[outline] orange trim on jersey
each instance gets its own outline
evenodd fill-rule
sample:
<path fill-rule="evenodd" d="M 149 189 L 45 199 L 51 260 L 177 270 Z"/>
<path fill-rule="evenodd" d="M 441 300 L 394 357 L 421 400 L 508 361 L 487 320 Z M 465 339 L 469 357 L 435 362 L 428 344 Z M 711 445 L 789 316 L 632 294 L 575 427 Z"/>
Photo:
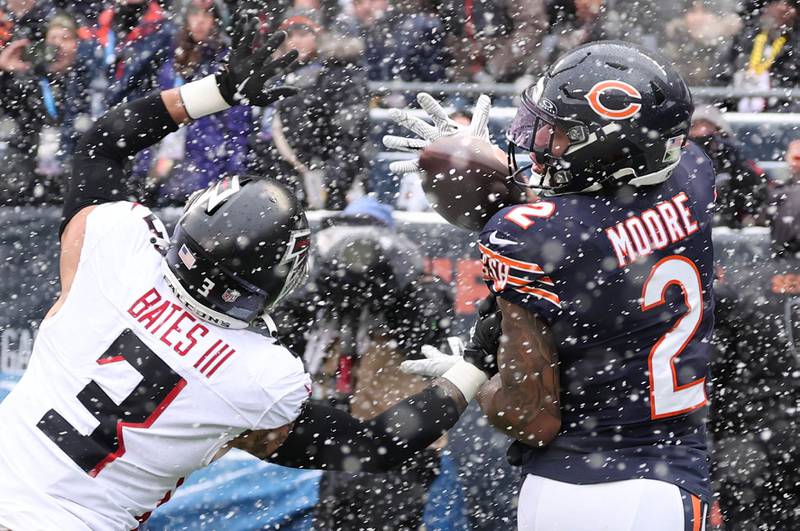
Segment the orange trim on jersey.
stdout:
<path fill-rule="evenodd" d="M 543 289 L 526 286 L 516 287 L 514 289 L 519 292 L 536 296 L 540 298 L 548 301 L 554 304 L 560 308 L 560 298 L 556 294 L 549 291 Z"/>
<path fill-rule="evenodd" d="M 702 523 L 702 507 L 700 499 L 695 495 L 691 495 L 692 511 L 692 531 L 701 531 Z"/>
<path fill-rule="evenodd" d="M 538 279 L 532 280 L 524 279 L 517 277 L 511 276 L 509 275 L 506 279 L 506 283 L 514 287 L 529 286 L 536 282 L 549 286 L 554 286 L 554 283 L 550 277 L 542 277 Z M 490 276 L 484 274 L 481 279 L 486 282 L 492 282 L 495 280 Z"/>
<path fill-rule="evenodd" d="M 503 256 L 479 243 L 479 249 L 482 253 L 503 263 L 512 267 L 536 274 L 543 274 L 544 272 L 542 268 L 537 264 L 525 262 L 508 258 Z"/>

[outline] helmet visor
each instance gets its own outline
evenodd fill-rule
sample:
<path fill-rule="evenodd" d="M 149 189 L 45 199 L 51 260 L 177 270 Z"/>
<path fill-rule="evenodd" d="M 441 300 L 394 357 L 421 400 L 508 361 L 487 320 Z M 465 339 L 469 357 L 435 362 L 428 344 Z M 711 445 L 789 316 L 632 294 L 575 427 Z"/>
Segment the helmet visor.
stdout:
<path fill-rule="evenodd" d="M 536 106 L 523 102 L 520 106 L 507 132 L 507 139 L 517 147 L 530 152 L 536 157 L 536 162 L 546 165 L 548 158 L 560 158 L 567 150 L 571 142 L 565 127 L 552 116 L 541 110 Z"/>

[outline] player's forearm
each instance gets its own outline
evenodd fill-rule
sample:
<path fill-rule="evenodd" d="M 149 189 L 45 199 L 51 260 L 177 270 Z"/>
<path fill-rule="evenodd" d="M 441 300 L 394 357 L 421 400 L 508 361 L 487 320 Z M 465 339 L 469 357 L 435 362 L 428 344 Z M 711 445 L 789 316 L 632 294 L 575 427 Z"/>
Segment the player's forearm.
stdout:
<path fill-rule="evenodd" d="M 163 91 L 160 94 L 160 95 L 165 108 L 172 119 L 176 124 L 181 125 L 188 123 L 191 119 L 187 111 L 180 92 L 179 88 L 175 88 Z"/>
<path fill-rule="evenodd" d="M 541 446 L 550 442 L 557 434 L 560 429 L 560 414 L 556 400 L 549 399 L 537 388 L 514 387 L 510 388 L 504 386 L 499 375 L 497 375 L 482 387 L 478 395 L 480 405 L 490 423 L 501 432 L 530 446 Z"/>
<path fill-rule="evenodd" d="M 83 135 L 78 143 L 76 158 L 94 161 L 102 161 L 117 167 L 123 166 L 129 157 L 159 141 L 169 133 L 176 130 L 178 125 L 168 110 L 166 102 L 160 94 L 152 94 L 145 97 L 122 104 L 108 111 Z"/>
<path fill-rule="evenodd" d="M 312 404 L 307 407 L 296 422 L 289 436 L 278 451 L 268 459 L 272 462 L 296 468 L 373 472 L 386 472 L 429 446 L 454 425 L 466 407 L 466 401 L 459 388 L 445 380 L 438 380 L 433 386 L 400 402 L 372 420 L 363 422 L 340 410 Z"/>
<path fill-rule="evenodd" d="M 485 385 L 479 399 L 491 423 L 500 430 L 525 443 L 536 445 L 549 442 L 560 428 L 558 356 L 550 329 L 532 313 L 501 298 L 498 303 L 502 313 L 503 339 L 498 350 L 498 373 L 489 384 Z"/>

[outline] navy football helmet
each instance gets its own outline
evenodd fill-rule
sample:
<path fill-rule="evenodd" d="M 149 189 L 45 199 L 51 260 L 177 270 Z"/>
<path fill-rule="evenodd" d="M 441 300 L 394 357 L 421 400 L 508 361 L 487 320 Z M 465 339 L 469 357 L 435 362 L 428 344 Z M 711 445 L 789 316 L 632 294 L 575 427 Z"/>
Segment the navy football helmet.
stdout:
<path fill-rule="evenodd" d="M 164 264 L 164 276 L 170 288 L 192 313 L 205 320 L 226 328 L 245 328 L 259 317 L 270 323 L 266 312 L 294 289 L 307 277 L 310 230 L 303 208 L 289 189 L 273 179 L 226 177 L 191 196 L 174 230 Z"/>
<path fill-rule="evenodd" d="M 681 149 L 686 140 L 693 108 L 692 98 L 686 83 L 666 59 L 632 44 L 619 41 L 599 41 L 576 48 L 555 62 L 541 78 L 523 92 L 517 114 L 507 133 L 509 169 L 516 183 L 529 187 L 544 195 L 599 191 L 624 185 L 643 186 L 657 184 L 666 180 L 680 160 Z M 522 167 L 517 160 L 519 150 L 531 152 L 531 164 Z"/>

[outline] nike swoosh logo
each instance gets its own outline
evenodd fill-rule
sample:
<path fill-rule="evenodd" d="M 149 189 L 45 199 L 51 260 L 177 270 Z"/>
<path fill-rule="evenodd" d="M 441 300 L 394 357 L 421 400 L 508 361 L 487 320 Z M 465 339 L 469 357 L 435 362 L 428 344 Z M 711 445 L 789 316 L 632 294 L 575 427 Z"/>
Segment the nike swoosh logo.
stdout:
<path fill-rule="evenodd" d="M 518 245 L 519 242 L 514 241 L 497 237 L 497 231 L 493 231 L 489 236 L 489 243 L 493 245 L 505 246 L 512 245 Z"/>

